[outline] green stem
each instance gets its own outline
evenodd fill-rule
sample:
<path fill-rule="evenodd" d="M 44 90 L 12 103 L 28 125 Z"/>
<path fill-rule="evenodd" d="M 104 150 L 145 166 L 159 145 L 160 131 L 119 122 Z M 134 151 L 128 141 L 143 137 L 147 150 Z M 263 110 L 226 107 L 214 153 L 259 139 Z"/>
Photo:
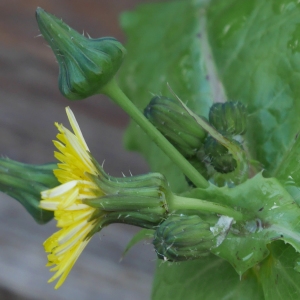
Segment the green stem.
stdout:
<path fill-rule="evenodd" d="M 189 163 L 169 141 L 158 131 L 140 111 L 128 98 L 119 87 L 113 78 L 108 84 L 101 89 L 101 92 L 109 97 L 125 111 L 145 132 L 167 155 L 182 171 L 195 185 L 197 187 L 206 188 L 210 185 L 203 176 Z"/>
<path fill-rule="evenodd" d="M 177 210 L 196 210 L 206 212 L 210 212 L 219 214 L 231 217 L 238 221 L 242 221 L 245 220 L 245 216 L 242 213 L 235 210 L 225 205 L 218 203 L 216 203 L 199 199 L 191 198 L 184 197 L 176 195 L 173 195 L 172 201 L 168 201 L 168 207 L 171 212 Z"/>

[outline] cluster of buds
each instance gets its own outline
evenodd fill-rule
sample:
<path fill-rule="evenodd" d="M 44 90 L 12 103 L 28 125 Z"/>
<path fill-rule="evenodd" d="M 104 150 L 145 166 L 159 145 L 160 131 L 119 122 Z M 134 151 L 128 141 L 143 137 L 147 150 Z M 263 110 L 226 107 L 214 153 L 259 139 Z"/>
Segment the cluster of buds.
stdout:
<path fill-rule="evenodd" d="M 174 100 L 163 96 L 155 96 L 150 102 L 143 112 L 148 119 L 186 158 L 201 174 L 208 178 L 212 166 L 215 172 L 226 174 L 234 171 L 237 167 L 237 162 L 228 149 L 204 130 L 195 119 L 184 108 L 178 100 Z M 209 125 L 216 129 L 216 130 L 242 150 L 241 137 L 246 132 L 247 118 L 247 114 L 245 106 L 239 102 L 228 102 L 226 103 L 216 103 L 210 108 L 209 117 Z M 204 117 L 197 116 L 205 120 Z"/>

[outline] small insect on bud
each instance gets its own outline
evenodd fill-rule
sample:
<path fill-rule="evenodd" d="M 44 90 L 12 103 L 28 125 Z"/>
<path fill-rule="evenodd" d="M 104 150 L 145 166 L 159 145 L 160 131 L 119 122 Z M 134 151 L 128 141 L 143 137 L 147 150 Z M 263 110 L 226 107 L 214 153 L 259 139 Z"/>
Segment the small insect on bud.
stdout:
<path fill-rule="evenodd" d="M 174 216 L 171 216 L 159 226 L 155 233 L 153 242 L 158 258 L 170 261 L 182 261 L 196 259 L 208 255 L 212 247 L 216 245 L 215 237 L 210 229 L 210 224 L 206 222 L 196 215 L 190 216 L 180 215 Z"/>
<path fill-rule="evenodd" d="M 206 134 L 200 125 L 198 125 L 194 118 L 188 114 L 178 101 L 162 96 L 155 96 L 144 110 L 144 114 L 153 125 L 186 157 L 193 156 L 201 146 Z"/>
<path fill-rule="evenodd" d="M 222 103 L 216 103 L 210 108 L 209 117 L 209 123 L 213 126 L 219 131 L 227 134 L 234 135 L 242 135 L 246 132 L 247 118 L 247 114 L 246 107 L 242 103 L 238 102 L 234 102 L 230 102 Z"/>
<path fill-rule="evenodd" d="M 228 173 L 234 171 L 237 166 L 237 162 L 236 161 L 226 147 L 225 147 L 212 137 L 208 136 L 206 140 L 204 145 L 204 149 L 205 155 L 207 155 L 209 159 L 210 164 L 212 165 L 217 172 L 224 173 Z M 239 143 L 237 142 L 232 139 L 232 143 L 233 142 L 237 144 Z"/>
<path fill-rule="evenodd" d="M 62 94 L 67 98 L 71 100 L 83 99 L 92 95 L 96 94 L 114 77 L 120 66 L 126 53 L 125 48 L 116 39 L 109 37 L 101 38 L 97 39 L 87 38 L 71 28 L 61 20 L 39 8 L 36 9 L 36 17 L 41 33 L 51 47 L 57 59 L 59 66 L 59 88 Z"/>

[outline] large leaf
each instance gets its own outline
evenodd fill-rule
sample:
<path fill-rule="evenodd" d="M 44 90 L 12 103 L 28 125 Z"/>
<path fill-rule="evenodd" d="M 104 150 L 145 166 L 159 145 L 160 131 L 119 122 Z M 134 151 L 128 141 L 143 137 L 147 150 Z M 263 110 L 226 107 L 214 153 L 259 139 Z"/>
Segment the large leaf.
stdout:
<path fill-rule="evenodd" d="M 279 174 L 278 169 L 287 158 L 286 151 L 291 149 L 300 126 L 298 114 L 300 107 L 299 95 L 300 42 L 300 4 L 295 0 L 255 0 L 251 1 L 231 0 L 211 0 L 208 9 L 204 9 L 200 1 L 177 1 L 140 6 L 135 12 L 125 14 L 121 20 L 128 37 L 127 47 L 129 55 L 121 73 L 121 82 L 126 93 L 142 111 L 151 98 L 151 93 L 169 96 L 166 85 L 167 81 L 182 100 L 196 113 L 207 116 L 208 109 L 212 102 L 219 99 L 216 95 L 216 89 L 222 93 L 214 68 L 214 59 L 216 60 L 217 70 L 224 84 L 229 99 L 241 101 L 247 105 L 250 112 L 246 140 L 248 149 L 253 157 L 263 164 L 270 174 Z M 201 260 L 170 265 L 159 263 L 155 279 L 153 299 L 279 299 L 284 296 L 288 299 L 297 299 L 299 275 L 293 268 L 297 255 L 291 246 L 285 246 L 281 244 L 268 246 L 271 253 L 262 264 L 261 271 L 257 265 L 246 272 L 241 280 L 229 263 L 214 256 Z M 181 173 L 170 161 L 141 131 L 135 124 L 131 123 L 126 135 L 126 144 L 128 148 L 141 152 L 145 156 L 153 170 L 162 172 L 166 175 L 174 191 L 182 191 L 187 188 Z M 292 208 L 297 206 L 285 192 L 283 204 L 293 216 L 292 225 L 293 230 L 297 229 L 297 213 L 292 213 Z M 263 217 L 280 222 L 280 214 L 276 214 L 277 205 L 273 204 L 269 211 L 272 216 L 267 215 Z M 283 223 L 276 223 L 274 234 L 288 224 L 288 214 L 284 214 Z M 284 234 L 288 242 L 293 243 L 292 239 L 299 237 Z M 289 171 L 281 173 L 281 180 L 287 180 Z M 206 38 L 205 24 L 207 18 L 209 45 Z M 259 260 L 267 254 L 265 239 L 263 245 L 265 251 Z M 255 207 L 264 197 L 254 202 Z M 299 194 L 297 188 L 292 195 Z M 209 55 L 211 45 L 213 56 Z M 269 235 L 269 241 L 276 236 Z M 260 210 L 263 206 L 251 209 Z"/>
<path fill-rule="evenodd" d="M 299 253 L 296 253 L 294 249 L 280 241 L 271 244 L 270 249 L 271 254 L 263 263 L 260 267 L 259 275 L 258 275 L 263 287 L 265 298 L 267 300 L 273 300 L 300 299 L 300 273 L 294 270 L 294 264 L 296 259 L 299 258 Z"/>
<path fill-rule="evenodd" d="M 300 186 L 300 163 L 298 163 L 300 160 L 300 140 L 298 137 L 298 133 L 297 136 L 291 147 L 285 154 L 282 159 L 280 164 L 279 164 L 275 170 L 274 175 L 284 183 L 284 184 L 289 185 L 293 185 Z"/>
<path fill-rule="evenodd" d="M 271 244 L 269 248 L 271 254 L 260 264 L 249 270 L 240 278 L 230 265 L 225 261 L 212 255 L 208 258 L 179 263 L 164 263 L 158 262 L 157 270 L 160 276 L 155 276 L 153 295 L 153 299 L 203 299 L 207 300 L 224 299 L 240 300 L 255 299 L 275 300 L 300 299 L 300 289 L 299 284 L 300 278 L 300 274 L 294 270 L 294 262 L 299 256 L 290 245 L 286 245 L 282 242 L 278 241 Z"/>
<path fill-rule="evenodd" d="M 122 87 L 131 100 L 142 110 L 146 107 L 154 94 L 171 96 L 166 83 L 186 102 L 191 109 L 200 114 L 206 116 L 213 100 L 215 89 L 208 84 L 208 75 L 213 76 L 213 67 L 206 64 L 206 58 L 202 53 L 201 49 L 205 48 L 205 53 L 209 52 L 208 45 L 204 36 L 205 22 L 200 23 L 202 12 L 200 4 L 194 4 L 190 1 L 175 1 L 168 3 L 162 3 L 140 6 L 136 11 L 124 14 L 122 18 L 122 25 L 128 37 L 127 47 L 128 51 L 128 56 L 121 71 L 121 79 Z M 136 124 L 132 122 L 126 134 L 126 145 L 129 149 L 141 152 L 147 159 L 153 171 L 160 171 L 167 177 L 174 191 L 184 191 L 187 187 L 183 174 L 169 159 L 141 130 Z M 219 83 L 213 81 L 214 87 Z"/>
<path fill-rule="evenodd" d="M 218 68 L 219 73 L 225 86 L 229 99 L 237 100 L 247 104 L 250 113 L 248 131 L 248 146 L 253 156 L 261 162 L 271 172 L 283 158 L 285 151 L 289 149 L 300 127 L 299 113 L 300 109 L 300 91 L 299 87 L 300 77 L 299 71 L 300 67 L 300 5 L 297 1 L 285 0 L 271 0 L 267 1 L 259 0 L 244 1 L 236 0 L 213 0 L 208 12 L 208 27 L 211 44 Z"/>
<path fill-rule="evenodd" d="M 291 196 L 279 182 L 273 178 L 264 178 L 260 173 L 259 174 L 234 188 L 222 187 L 224 188 L 217 188 L 212 185 L 207 189 L 195 189 L 185 194 L 187 196 L 221 203 L 233 207 L 238 207 L 244 211 L 244 214 L 249 216 L 246 222 L 240 222 L 233 224 L 231 230 L 222 244 L 213 250 L 213 253 L 229 261 L 239 274 L 242 275 L 247 270 L 263 260 L 269 253 L 267 245 L 273 241 L 280 239 L 290 244 L 300 253 L 300 209 Z"/>
<path fill-rule="evenodd" d="M 261 287 L 258 283 L 255 273 L 251 270 L 241 277 L 239 277 L 232 267 L 224 260 L 211 255 L 209 257 L 192 261 L 177 263 L 162 263 L 160 260 L 157 265 L 157 271 L 160 275 L 155 277 L 152 297 L 155 299 L 170 299 L 175 300 L 179 299 L 192 300 L 196 299 L 215 300 L 229 299 L 234 300 L 260 300 L 264 299 Z"/>

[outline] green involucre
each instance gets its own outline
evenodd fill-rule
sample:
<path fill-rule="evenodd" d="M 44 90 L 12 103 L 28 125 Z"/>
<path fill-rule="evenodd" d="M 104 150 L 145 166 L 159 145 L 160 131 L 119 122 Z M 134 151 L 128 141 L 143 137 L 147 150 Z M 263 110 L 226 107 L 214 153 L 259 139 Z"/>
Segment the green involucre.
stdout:
<path fill-rule="evenodd" d="M 83 99 L 98 93 L 115 75 L 123 61 L 126 51 L 122 44 L 115 39 L 110 37 L 106 37 L 97 39 L 87 38 L 71 28 L 61 20 L 39 8 L 36 10 L 36 16 L 40 31 L 51 47 L 57 59 L 59 66 L 59 88 L 62 94 L 67 98 L 71 100 Z"/>

